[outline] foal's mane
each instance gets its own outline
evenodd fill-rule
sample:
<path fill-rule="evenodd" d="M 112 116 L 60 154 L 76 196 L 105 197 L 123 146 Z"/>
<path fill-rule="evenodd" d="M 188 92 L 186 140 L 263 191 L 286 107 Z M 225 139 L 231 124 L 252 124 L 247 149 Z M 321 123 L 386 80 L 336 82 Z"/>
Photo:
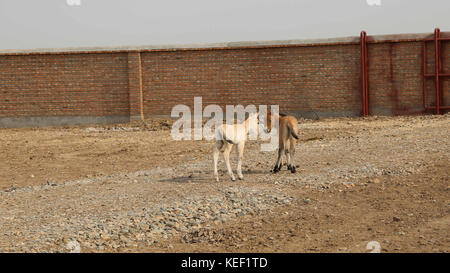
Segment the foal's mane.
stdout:
<path fill-rule="evenodd" d="M 281 112 L 277 114 L 282 117 L 287 116 L 287 114 L 281 113 Z M 271 112 L 270 111 L 267 113 L 271 115 Z"/>

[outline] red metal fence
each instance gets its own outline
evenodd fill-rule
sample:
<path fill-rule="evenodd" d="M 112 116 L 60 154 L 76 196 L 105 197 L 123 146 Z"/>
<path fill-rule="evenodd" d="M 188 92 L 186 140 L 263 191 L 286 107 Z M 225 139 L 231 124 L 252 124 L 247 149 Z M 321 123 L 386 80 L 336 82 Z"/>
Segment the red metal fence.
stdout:
<path fill-rule="evenodd" d="M 424 70 L 423 68 L 424 81 L 423 79 L 424 87 L 424 108 L 427 110 L 435 110 L 435 114 L 440 114 L 442 109 L 450 109 L 450 106 L 442 105 L 443 101 L 442 91 L 440 87 L 441 85 L 441 77 L 450 77 L 450 73 L 445 73 L 442 71 L 442 67 L 441 45 L 442 41 L 449 41 L 450 37 L 445 38 L 441 37 L 441 33 L 439 28 L 436 28 L 434 34 L 434 38 L 425 39 L 423 43 L 423 62 Z M 426 68 L 427 61 L 426 54 L 426 41 L 434 41 L 435 63 L 435 69 L 434 73 L 427 73 Z M 436 106 L 428 106 L 426 98 L 426 77 L 430 77 L 435 79 L 436 99 Z"/>
<path fill-rule="evenodd" d="M 450 37 L 441 37 L 441 32 L 439 28 L 436 28 L 433 37 L 423 39 L 423 105 L 424 109 L 430 111 L 434 110 L 434 114 L 441 114 L 443 109 L 450 109 L 450 105 L 443 105 L 443 93 L 441 87 L 441 78 L 450 77 L 450 73 L 442 71 L 443 69 L 441 51 L 442 53 L 442 41 L 450 41 Z M 362 116 L 369 116 L 369 97 L 368 74 L 368 58 L 367 47 L 368 39 L 366 31 L 362 31 L 360 36 L 361 52 L 361 70 L 362 88 L 361 92 L 362 102 Z M 436 105 L 434 106 L 427 105 L 427 78 L 432 78 L 435 82 L 435 97 Z M 427 42 L 434 42 L 434 73 L 427 73 Z"/>

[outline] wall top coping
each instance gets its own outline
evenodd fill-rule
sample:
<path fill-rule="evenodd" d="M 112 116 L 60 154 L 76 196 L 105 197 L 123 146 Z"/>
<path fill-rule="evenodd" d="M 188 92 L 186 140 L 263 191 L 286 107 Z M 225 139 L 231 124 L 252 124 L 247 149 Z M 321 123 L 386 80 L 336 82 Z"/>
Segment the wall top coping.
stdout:
<path fill-rule="evenodd" d="M 88 53 L 114 53 L 164 51 L 180 51 L 197 50 L 232 49 L 283 47 L 308 46 L 360 44 L 360 36 L 353 36 L 351 37 L 316 39 L 282 40 L 264 41 L 253 41 L 231 42 L 209 43 L 185 44 L 152 45 L 142 46 L 127 46 L 105 47 L 84 47 L 62 48 L 38 49 L 14 49 L 0 50 L 0 55 L 21 55 L 44 54 L 65 54 Z M 408 42 L 420 41 L 434 37 L 433 33 L 421 33 L 417 34 L 404 34 L 382 35 L 374 35 L 368 36 L 368 43 Z M 450 32 L 445 33 L 441 31 L 441 37 L 450 37 Z"/>

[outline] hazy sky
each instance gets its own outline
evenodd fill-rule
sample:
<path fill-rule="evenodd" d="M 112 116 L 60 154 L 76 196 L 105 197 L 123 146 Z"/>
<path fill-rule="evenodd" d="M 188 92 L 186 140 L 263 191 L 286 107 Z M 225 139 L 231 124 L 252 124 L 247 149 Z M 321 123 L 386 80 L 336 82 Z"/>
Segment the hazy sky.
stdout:
<path fill-rule="evenodd" d="M 433 32 L 434 27 L 440 27 L 442 31 L 450 31 L 450 0 L 217 0 L 0 0 L 0 49 L 20 49 L 73 47 L 174 44 L 212 42 L 275 40 L 323 38 L 357 36 L 363 28 L 369 35 L 382 34 Z M 81 1 L 81 6 L 71 6 L 67 3 Z M 381 2 L 381 5 L 369 6 L 367 2 Z"/>

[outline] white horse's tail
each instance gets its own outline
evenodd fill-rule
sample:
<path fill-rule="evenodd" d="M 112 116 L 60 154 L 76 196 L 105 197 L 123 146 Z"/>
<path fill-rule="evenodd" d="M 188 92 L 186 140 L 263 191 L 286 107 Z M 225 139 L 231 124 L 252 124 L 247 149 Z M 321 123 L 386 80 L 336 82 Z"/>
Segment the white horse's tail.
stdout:
<path fill-rule="evenodd" d="M 227 138 L 227 137 L 224 133 L 222 127 L 220 127 L 216 132 L 216 140 L 220 140 L 225 141 L 231 144 L 238 144 L 234 142 L 231 139 Z"/>

